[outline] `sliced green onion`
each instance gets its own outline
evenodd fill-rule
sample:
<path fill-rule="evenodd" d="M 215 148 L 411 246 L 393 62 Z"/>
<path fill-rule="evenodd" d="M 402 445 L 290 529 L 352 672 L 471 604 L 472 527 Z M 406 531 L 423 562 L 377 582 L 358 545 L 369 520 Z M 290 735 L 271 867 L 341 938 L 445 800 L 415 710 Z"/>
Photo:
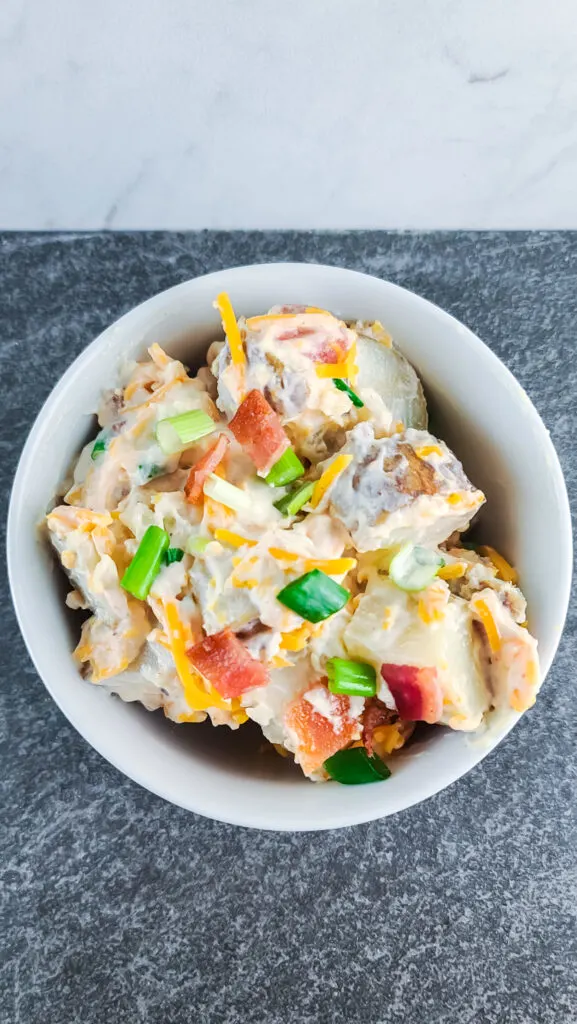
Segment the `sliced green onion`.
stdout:
<path fill-rule="evenodd" d="M 216 424 L 208 414 L 200 410 L 194 410 L 161 420 L 156 427 L 156 439 L 164 454 L 171 455 L 182 451 L 201 438 L 213 432 L 216 428 Z"/>
<path fill-rule="evenodd" d="M 98 456 L 105 452 L 107 447 L 107 441 L 103 438 L 98 438 L 95 442 L 92 448 L 91 453 L 91 460 L 97 460 Z"/>
<path fill-rule="evenodd" d="M 210 543 L 212 539 L 207 537 L 193 536 L 188 539 L 186 545 L 186 552 L 193 555 L 202 554 Z"/>
<path fill-rule="evenodd" d="M 169 565 L 176 562 L 180 562 L 184 556 L 184 550 L 180 548 L 176 547 L 169 547 L 164 554 L 164 564 Z"/>
<path fill-rule="evenodd" d="M 372 666 L 366 663 L 334 657 L 327 661 L 326 668 L 329 682 L 328 687 L 332 693 L 345 695 L 369 697 L 375 696 L 377 687 L 376 682 L 376 671 Z"/>
<path fill-rule="evenodd" d="M 389 576 L 400 589 L 407 591 L 418 591 L 423 589 L 431 583 L 440 567 L 445 563 L 437 553 L 426 548 L 408 543 L 403 546 L 391 560 L 389 568 Z"/>
<path fill-rule="evenodd" d="M 324 620 L 345 606 L 350 597 L 350 592 L 317 568 L 292 581 L 276 595 L 279 601 L 307 621 L 317 623 Z"/>
<path fill-rule="evenodd" d="M 159 571 L 164 553 L 169 548 L 170 540 L 168 533 L 156 525 L 151 525 L 147 529 L 131 562 L 122 577 L 121 586 L 128 592 L 140 600 L 145 600 Z"/>
<path fill-rule="evenodd" d="M 352 389 L 345 380 L 338 378 L 333 378 L 333 385 L 339 390 L 347 394 L 354 406 L 360 408 L 364 407 L 364 403 L 361 399 Z"/>
<path fill-rule="evenodd" d="M 239 488 L 231 484 L 215 474 L 210 473 L 205 483 L 203 489 L 205 494 L 216 501 L 235 511 L 241 511 L 250 508 L 250 499 L 247 493 Z"/>
<path fill-rule="evenodd" d="M 390 770 L 384 762 L 376 755 L 369 756 L 364 747 L 354 747 L 339 751 L 324 762 L 324 768 L 333 780 L 345 785 L 354 785 L 382 781 L 389 778 L 391 774 Z"/>
<path fill-rule="evenodd" d="M 315 483 L 313 481 L 304 484 L 297 489 L 284 496 L 276 502 L 274 502 L 274 506 L 285 516 L 296 515 L 300 510 L 310 499 L 314 490 Z"/>
<path fill-rule="evenodd" d="M 266 483 L 271 486 L 278 487 L 287 485 L 305 474 L 305 468 L 300 460 L 292 448 L 288 448 L 274 465 L 265 478 Z"/>

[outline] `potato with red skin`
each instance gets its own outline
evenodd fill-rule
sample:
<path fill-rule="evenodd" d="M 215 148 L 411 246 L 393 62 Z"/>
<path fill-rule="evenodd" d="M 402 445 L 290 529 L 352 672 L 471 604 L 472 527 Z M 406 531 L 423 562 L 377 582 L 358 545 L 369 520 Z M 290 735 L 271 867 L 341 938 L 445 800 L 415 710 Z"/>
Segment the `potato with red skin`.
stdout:
<path fill-rule="evenodd" d="M 382 664 L 381 674 L 393 696 L 400 718 L 409 721 L 424 721 L 430 724 L 435 724 L 440 720 L 443 710 L 443 696 L 435 668 L 423 668 L 408 665 Z"/>
<path fill-rule="evenodd" d="M 266 685 L 269 681 L 268 673 L 263 665 L 252 657 L 244 645 L 231 630 L 225 629 L 219 633 L 208 636 L 185 652 L 193 665 L 208 681 L 221 696 L 227 699 L 238 697 L 246 691 L 255 687 Z"/>

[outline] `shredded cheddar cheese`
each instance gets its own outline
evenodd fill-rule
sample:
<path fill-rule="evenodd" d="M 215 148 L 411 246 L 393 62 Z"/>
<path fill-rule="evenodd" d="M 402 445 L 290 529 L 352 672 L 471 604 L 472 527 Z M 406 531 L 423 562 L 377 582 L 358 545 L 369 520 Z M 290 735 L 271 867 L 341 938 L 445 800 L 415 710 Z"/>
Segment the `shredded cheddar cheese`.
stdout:
<path fill-rule="evenodd" d="M 419 458 L 423 459 L 432 454 L 442 456 L 442 452 L 441 448 L 437 445 L 424 445 L 414 449 L 416 454 Z"/>
<path fill-rule="evenodd" d="M 466 570 L 467 566 L 464 562 L 456 562 L 441 567 L 437 572 L 438 577 L 444 580 L 449 580 L 458 578 L 462 576 Z"/>
<path fill-rule="evenodd" d="M 167 367 L 172 360 L 170 358 L 164 351 L 156 341 L 148 349 L 148 353 L 158 368 L 163 369 Z"/>
<path fill-rule="evenodd" d="M 501 646 L 501 642 L 497 626 L 494 618 L 488 606 L 484 600 L 477 599 L 473 607 L 479 618 L 485 630 L 491 651 L 494 653 L 498 652 Z"/>
<path fill-rule="evenodd" d="M 353 459 L 352 454 L 342 454 L 336 456 L 315 484 L 310 503 L 313 509 L 317 507 L 325 494 L 340 474 L 349 466 Z"/>
<path fill-rule="evenodd" d="M 296 561 L 300 556 L 293 552 L 288 551 L 282 548 L 272 547 L 268 549 L 269 553 L 273 558 L 278 559 L 282 559 L 290 561 Z"/>
<path fill-rule="evenodd" d="M 480 555 L 490 559 L 497 571 L 498 576 L 504 581 L 514 584 L 518 583 L 518 575 L 516 571 L 503 556 L 501 556 L 492 546 L 484 545 L 477 548 Z"/>
<path fill-rule="evenodd" d="M 420 598 L 418 602 L 418 614 L 422 621 L 427 625 L 437 621 L 442 621 L 444 618 L 444 611 L 437 605 L 428 601 L 424 598 Z"/>
<path fill-rule="evenodd" d="M 257 541 L 246 538 L 227 529 L 223 528 L 215 528 L 213 532 L 215 539 L 232 547 L 239 548 L 245 545 L 251 547 L 256 545 Z"/>
<path fill-rule="evenodd" d="M 308 641 L 315 631 L 311 625 L 306 623 L 290 633 L 285 633 L 281 634 L 280 649 L 293 652 L 298 652 L 304 649 Z"/>
<path fill-rule="evenodd" d="M 381 753 L 390 754 L 404 746 L 405 738 L 395 723 L 376 727 L 373 736 L 375 741 L 381 749 Z"/>
<path fill-rule="evenodd" d="M 168 602 L 165 606 L 165 612 L 169 635 L 170 648 L 178 675 L 183 687 L 185 698 L 192 711 L 199 711 L 214 708 L 229 710 L 230 706 L 211 686 L 208 691 L 204 688 L 202 677 L 193 668 L 191 663 L 186 654 L 185 643 L 185 630 L 174 604 Z"/>
<path fill-rule="evenodd" d="M 292 667 L 292 662 L 285 658 L 279 655 L 274 655 L 270 662 L 271 667 L 276 668 Z"/>
<path fill-rule="evenodd" d="M 329 575 L 338 575 L 347 573 L 356 567 L 358 561 L 353 558 L 342 558 L 338 559 L 305 559 L 304 566 L 307 572 L 317 568 Z"/>
<path fill-rule="evenodd" d="M 240 331 L 237 321 L 229 296 L 224 291 L 217 296 L 216 303 L 216 307 L 219 311 L 222 319 L 222 323 L 225 334 L 228 340 L 233 364 L 238 368 L 244 367 L 246 360 Z"/>
<path fill-rule="evenodd" d="M 461 503 L 462 499 L 462 494 L 459 492 L 453 492 L 448 495 L 446 500 L 448 504 L 455 505 Z"/>
<path fill-rule="evenodd" d="M 322 379 L 338 378 L 341 379 L 347 378 L 349 374 L 350 365 L 347 357 L 347 360 L 337 363 L 319 363 L 315 364 L 315 371 L 318 377 Z"/>
<path fill-rule="evenodd" d="M 252 317 L 246 319 L 246 326 L 250 329 L 258 328 L 259 325 L 264 322 L 282 320 L 295 318 L 299 314 L 293 313 L 279 313 L 277 314 L 269 314 Z"/>
<path fill-rule="evenodd" d="M 380 321 L 376 321 L 372 323 L 371 327 L 374 338 L 379 342 L 388 348 L 392 348 L 392 339 L 390 334 L 385 329 Z"/>

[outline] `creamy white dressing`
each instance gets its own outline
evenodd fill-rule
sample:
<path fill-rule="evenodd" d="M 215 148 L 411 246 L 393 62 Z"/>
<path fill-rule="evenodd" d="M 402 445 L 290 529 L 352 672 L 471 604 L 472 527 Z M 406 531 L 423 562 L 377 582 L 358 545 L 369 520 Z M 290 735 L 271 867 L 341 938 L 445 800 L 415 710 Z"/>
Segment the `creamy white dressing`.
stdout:
<path fill-rule="evenodd" d="M 125 364 L 118 387 L 104 394 L 98 411 L 100 452 L 92 440 L 81 452 L 65 502 L 46 517 L 52 543 L 74 586 L 66 601 L 70 608 L 89 608 L 75 655 L 90 679 L 127 701 L 136 700 L 178 722 L 204 720 L 238 729 L 244 714 L 261 726 L 265 738 L 293 753 L 311 779 L 324 779 L 322 747 L 315 761 L 317 738 L 297 734 L 293 712 L 309 705 L 324 729 L 322 743 L 338 736 L 346 718 L 348 742 L 362 736 L 364 698 L 339 699 L 324 686 L 328 658 L 364 660 L 376 669 L 378 699 L 393 711 L 396 702 L 380 671 L 383 664 L 433 669 L 444 696 L 440 723 L 466 732 L 531 705 L 540 683 L 535 640 L 519 624 L 525 619 L 525 601 L 518 587 L 501 579 L 490 559 L 456 547 L 440 551 L 448 567 L 462 562 L 462 572 L 412 595 L 400 590 L 387 576 L 390 557 L 406 541 L 435 549 L 466 527 L 484 500 L 446 444 L 426 431 L 427 412 L 420 382 L 379 324 L 348 326 L 329 313 L 279 306 L 272 316 L 239 321 L 246 362 L 242 372 L 232 363 L 229 342 L 214 342 L 199 377 L 190 379 L 183 365 L 153 344 L 148 362 Z M 307 473 L 305 480 L 319 480 L 337 453 L 353 457 L 316 504 L 295 518 L 283 516 L 274 503 L 304 480 L 277 489 L 266 484 L 228 426 L 247 392 L 258 388 L 275 411 Z M 224 706 L 196 709 L 184 691 L 205 685 L 189 666 L 186 649 L 230 629 L 254 659 L 266 666 L 268 683 L 243 692 L 239 701 L 216 699 Z M 351 591 L 347 606 L 314 627 L 278 600 L 279 591 L 315 566 Z M 185 552 L 180 560 L 161 565 L 145 602 L 128 595 L 119 581 L 151 525 L 168 532 L 171 547 Z M 212 498 L 190 504 L 184 490 L 189 476 L 223 431 L 230 444 L 216 473 L 244 494 L 243 507 L 230 507 Z M 166 457 L 155 438 L 159 420 L 200 409 L 215 419 L 215 430 L 182 453 Z M 359 409 L 326 372 L 335 361 L 364 404 Z"/>

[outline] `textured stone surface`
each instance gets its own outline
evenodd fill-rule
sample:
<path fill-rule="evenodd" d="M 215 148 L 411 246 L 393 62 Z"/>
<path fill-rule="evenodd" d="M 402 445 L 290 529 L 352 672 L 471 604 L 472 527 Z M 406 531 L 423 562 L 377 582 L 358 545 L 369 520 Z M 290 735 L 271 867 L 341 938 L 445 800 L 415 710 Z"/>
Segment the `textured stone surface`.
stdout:
<path fill-rule="evenodd" d="M 0 644 L 2 655 L 1 865 L 3 874 L 0 1020 L 28 1024 L 185 1024 L 287 1023 L 562 1024 L 577 1021 L 577 865 L 575 664 L 577 656 L 575 609 L 536 712 L 528 715 L 500 747 L 467 777 L 425 804 L 383 822 L 332 833 L 285 835 L 257 833 L 204 820 L 163 803 L 120 775 L 87 746 L 53 705 L 29 663 L 3 587 Z M 345 265 L 395 280 L 439 303 L 481 334 L 525 385 L 552 433 L 574 498 L 577 484 L 574 430 L 577 393 L 577 235 L 562 234 L 196 234 L 5 235 L 1 238 L 0 441 L 4 503 L 25 433 L 61 371 L 98 331 L 133 305 L 162 288 L 212 269 L 257 261 L 294 259 Z"/>

